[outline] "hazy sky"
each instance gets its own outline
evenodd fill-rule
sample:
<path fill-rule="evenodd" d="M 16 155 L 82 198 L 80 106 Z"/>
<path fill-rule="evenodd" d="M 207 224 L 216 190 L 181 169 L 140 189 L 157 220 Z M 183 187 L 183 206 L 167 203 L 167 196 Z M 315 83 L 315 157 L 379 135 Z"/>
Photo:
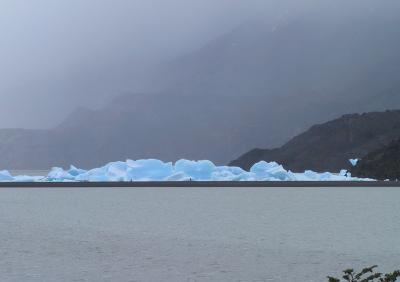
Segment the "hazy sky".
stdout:
<path fill-rule="evenodd" d="M 261 19 L 272 22 L 308 10 L 317 3 L 346 10 L 334 3 L 346 3 L 346 1 L 320 0 L 170 0 L 1 0 L 0 8 L 0 127 L 31 127 L 40 128 L 52 126 L 57 123 L 69 112 L 77 106 L 97 106 L 106 98 L 121 93 L 143 90 L 141 74 L 161 61 L 169 59 L 202 46 L 209 40 L 248 20 Z M 362 1 L 347 1 L 351 5 Z"/>
<path fill-rule="evenodd" d="M 247 0 L 243 1 L 227 0 L 55 0 L 2 0 L 0 4 L 0 127 L 46 127 L 58 122 L 66 114 L 79 104 L 85 106 L 101 102 L 104 97 L 124 92 L 140 90 L 140 78 L 136 75 L 154 63 L 177 55 L 203 44 L 210 39 L 259 13 L 259 7 L 266 7 L 265 1 Z"/>

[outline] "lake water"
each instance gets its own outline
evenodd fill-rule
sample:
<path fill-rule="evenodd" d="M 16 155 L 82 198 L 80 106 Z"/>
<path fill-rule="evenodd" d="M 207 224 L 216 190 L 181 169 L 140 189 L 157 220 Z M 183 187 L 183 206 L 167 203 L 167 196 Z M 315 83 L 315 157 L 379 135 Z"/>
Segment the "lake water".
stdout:
<path fill-rule="evenodd" d="M 77 281 L 156 281 L 213 281 L 217 282 L 252 281 L 326 281 L 326 275 L 339 275 L 341 270 L 350 267 L 360 267 L 379 264 L 382 271 L 390 271 L 400 267 L 400 189 L 394 188 L 233 188 L 206 188 L 84 189 L 54 189 L 0 189 L 0 281 L 30 282 Z"/>

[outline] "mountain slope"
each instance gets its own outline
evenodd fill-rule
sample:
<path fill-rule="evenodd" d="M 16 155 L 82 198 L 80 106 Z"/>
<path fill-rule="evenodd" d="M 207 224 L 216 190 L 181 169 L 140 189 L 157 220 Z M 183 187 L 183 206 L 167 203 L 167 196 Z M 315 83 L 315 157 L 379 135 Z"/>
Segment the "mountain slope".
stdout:
<path fill-rule="evenodd" d="M 326 121 L 349 112 L 362 112 L 378 110 L 395 109 L 400 107 L 400 57 L 397 50 L 400 45 L 400 19 L 378 13 L 351 20 L 347 19 L 340 23 L 311 18 L 301 18 L 288 22 L 284 22 L 273 28 L 252 23 L 243 26 L 224 36 L 213 41 L 197 52 L 189 55 L 173 63 L 162 75 L 169 75 L 167 86 L 170 91 L 193 97 L 199 97 L 205 101 L 223 104 L 226 111 L 234 109 L 237 115 L 234 119 L 244 121 L 248 127 L 252 127 L 253 139 L 244 141 L 248 148 L 277 146 L 303 131 L 313 124 Z"/>
<path fill-rule="evenodd" d="M 400 108 L 400 20 L 394 8 L 391 13 L 375 12 L 339 20 L 325 17 L 302 17 L 273 26 L 256 23 L 246 24 L 207 44 L 202 48 L 165 66 L 153 80 L 163 90 L 154 94 L 144 93 L 120 96 L 103 109 L 95 111 L 81 109 L 70 116 L 57 128 L 44 131 L 0 130 L 0 167 L 11 169 L 44 169 L 54 165 L 66 166 L 70 164 L 87 167 L 100 165 L 109 161 L 130 158 L 159 158 L 165 160 L 175 160 L 179 158 L 208 159 L 220 164 L 229 162 L 235 156 L 252 148 L 271 148 L 279 146 L 316 123 L 324 122 L 346 113 Z M 267 156 L 275 157 L 276 150 L 272 150 Z M 321 156 L 328 154 L 321 149 Z"/>
<path fill-rule="evenodd" d="M 400 110 L 394 111 L 376 112 L 361 114 L 346 115 L 338 119 L 333 120 L 323 124 L 315 125 L 305 132 L 292 139 L 280 148 L 269 150 L 264 150 L 258 149 L 250 151 L 229 164 L 247 169 L 257 162 L 262 160 L 269 161 L 276 161 L 282 164 L 288 169 L 295 171 L 303 171 L 309 169 L 317 171 L 338 171 L 341 169 L 350 168 L 350 164 L 348 160 L 352 158 L 362 158 L 370 152 L 379 149 L 400 137 Z"/>
<path fill-rule="evenodd" d="M 370 153 L 365 156 L 358 162 L 357 166 L 351 169 L 351 173 L 356 176 L 363 177 L 368 177 L 379 180 L 384 180 L 388 179 L 394 181 L 400 179 L 400 140 L 395 140 L 386 146 Z"/>
<path fill-rule="evenodd" d="M 110 161 L 117 160 L 148 158 L 157 158 L 168 161 L 174 161 L 180 158 L 199 159 L 207 159 L 211 153 L 217 159 L 224 156 L 233 155 L 236 150 L 230 144 L 230 140 L 235 138 L 236 131 L 231 129 L 231 125 L 220 116 L 217 110 L 200 111 L 193 115 L 192 111 L 184 97 L 174 96 L 175 103 L 171 103 L 172 93 L 165 102 L 159 95 L 151 94 L 132 94 L 119 97 L 103 109 L 95 111 L 82 108 L 76 111 L 55 129 L 42 131 L 17 129 L 13 130 L 0 130 L 0 167 L 18 169 L 44 169 L 54 166 L 60 166 L 67 167 L 71 164 L 86 168 L 98 166 Z M 208 120 L 210 113 L 215 119 L 212 125 L 214 131 L 210 132 L 210 124 Z"/>

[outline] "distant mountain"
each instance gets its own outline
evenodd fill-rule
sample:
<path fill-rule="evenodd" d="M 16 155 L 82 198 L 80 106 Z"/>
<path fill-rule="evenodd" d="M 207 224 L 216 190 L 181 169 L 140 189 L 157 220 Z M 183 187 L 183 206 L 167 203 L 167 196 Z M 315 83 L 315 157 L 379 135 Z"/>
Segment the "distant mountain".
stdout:
<path fill-rule="evenodd" d="M 146 158 L 157 158 L 168 161 L 174 161 L 180 158 L 199 159 L 207 159 L 211 155 L 218 159 L 233 154 L 229 136 L 235 137 L 236 133 L 222 117 L 218 115 L 218 111 L 197 111 L 193 114 L 193 108 L 189 106 L 185 97 L 180 97 L 172 94 L 168 96 L 168 103 L 173 99 L 174 103 L 168 104 L 164 101 L 162 96 L 153 94 L 132 94 L 118 97 L 105 108 L 95 111 L 82 108 L 74 112 L 59 126 L 50 130 L 26 130 L 20 129 L 0 130 L 0 167 L 11 169 L 44 169 L 54 166 L 61 166 L 66 167 L 72 164 L 86 168 L 98 166 L 113 160 L 118 160 Z M 211 125 L 208 120 L 210 113 L 216 118 Z"/>
<path fill-rule="evenodd" d="M 109 161 L 130 158 L 159 158 L 165 160 L 175 160 L 179 158 L 209 159 L 219 164 L 227 163 L 240 153 L 255 148 L 271 148 L 280 146 L 292 137 L 304 131 L 313 124 L 327 121 L 348 112 L 364 112 L 400 108 L 400 18 L 396 12 L 383 13 L 378 11 L 343 19 L 305 16 L 289 22 L 283 21 L 274 26 L 256 22 L 245 24 L 205 45 L 197 51 L 177 59 L 160 70 L 153 80 L 161 91 L 154 94 L 145 93 L 120 96 L 103 109 L 95 111 L 82 108 L 74 113 L 56 128 L 48 130 L 0 130 L 0 167 L 11 169 L 44 169 L 54 165 L 65 166 L 72 164 L 84 167 L 97 166 Z M 323 168 L 338 168 L 327 164 Z M 300 163 L 293 167 L 304 167 Z M 321 158 L 328 152 L 321 152 Z M 309 168 L 317 167 L 316 163 Z"/>
<path fill-rule="evenodd" d="M 351 165 L 348 159 L 355 158 L 359 158 L 364 159 L 368 153 L 378 150 L 396 140 L 400 137 L 400 110 L 395 111 L 375 112 L 360 114 L 345 115 L 338 119 L 333 120 L 326 123 L 313 126 L 308 130 L 292 139 L 280 148 L 269 150 L 256 149 L 249 152 L 240 157 L 230 164 L 247 169 L 257 162 L 262 160 L 269 161 L 276 161 L 284 165 L 284 167 L 293 171 L 303 171 L 309 169 L 317 171 L 329 171 L 333 172 L 342 169 L 349 169 Z M 366 174 L 362 176 L 372 177 Z"/>
<path fill-rule="evenodd" d="M 238 150 L 243 152 L 254 147 L 277 147 L 314 124 L 330 120 L 345 113 L 376 111 L 400 108 L 400 28 L 400 18 L 391 14 L 384 14 L 377 12 L 363 16 L 338 20 L 310 17 L 304 17 L 288 22 L 283 21 L 274 27 L 252 22 L 241 26 L 229 33 L 211 42 L 198 51 L 173 62 L 162 71 L 160 77 L 166 81 L 165 86 L 168 91 L 192 97 L 193 101 L 207 107 L 218 108 L 226 116 L 226 120 L 234 124 L 239 123 L 236 129 L 242 133 L 240 139 L 236 141 Z"/>
<path fill-rule="evenodd" d="M 393 181 L 400 180 L 400 138 L 383 147 L 370 153 L 365 156 L 358 162 L 357 166 L 351 169 L 352 175 L 360 177 L 368 177 L 379 180 L 384 180 L 388 179 Z"/>

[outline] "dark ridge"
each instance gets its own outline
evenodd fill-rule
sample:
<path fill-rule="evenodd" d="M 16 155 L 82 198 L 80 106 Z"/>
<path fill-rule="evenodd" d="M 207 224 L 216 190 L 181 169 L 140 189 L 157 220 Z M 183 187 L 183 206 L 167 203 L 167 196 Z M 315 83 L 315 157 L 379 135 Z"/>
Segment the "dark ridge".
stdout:
<path fill-rule="evenodd" d="M 372 152 L 363 157 L 358 163 L 356 167 L 352 168 L 351 171 L 352 175 L 359 177 L 368 177 L 380 180 L 390 180 L 394 181 L 400 179 L 400 139 L 390 142 L 390 144 Z"/>
<path fill-rule="evenodd" d="M 345 115 L 338 119 L 333 120 L 323 124 L 315 125 L 305 132 L 295 137 L 281 147 L 273 150 L 263 150 L 259 149 L 253 150 L 247 153 L 230 163 L 230 165 L 238 166 L 247 170 L 255 163 L 261 160 L 270 161 L 276 161 L 282 164 L 288 169 L 295 171 L 303 171 L 309 169 L 317 171 L 337 171 L 350 168 L 349 158 L 362 158 L 372 151 L 377 150 L 397 139 L 400 137 L 400 110 L 392 110 L 390 111 Z M 372 175 L 363 175 L 370 177 Z"/>

